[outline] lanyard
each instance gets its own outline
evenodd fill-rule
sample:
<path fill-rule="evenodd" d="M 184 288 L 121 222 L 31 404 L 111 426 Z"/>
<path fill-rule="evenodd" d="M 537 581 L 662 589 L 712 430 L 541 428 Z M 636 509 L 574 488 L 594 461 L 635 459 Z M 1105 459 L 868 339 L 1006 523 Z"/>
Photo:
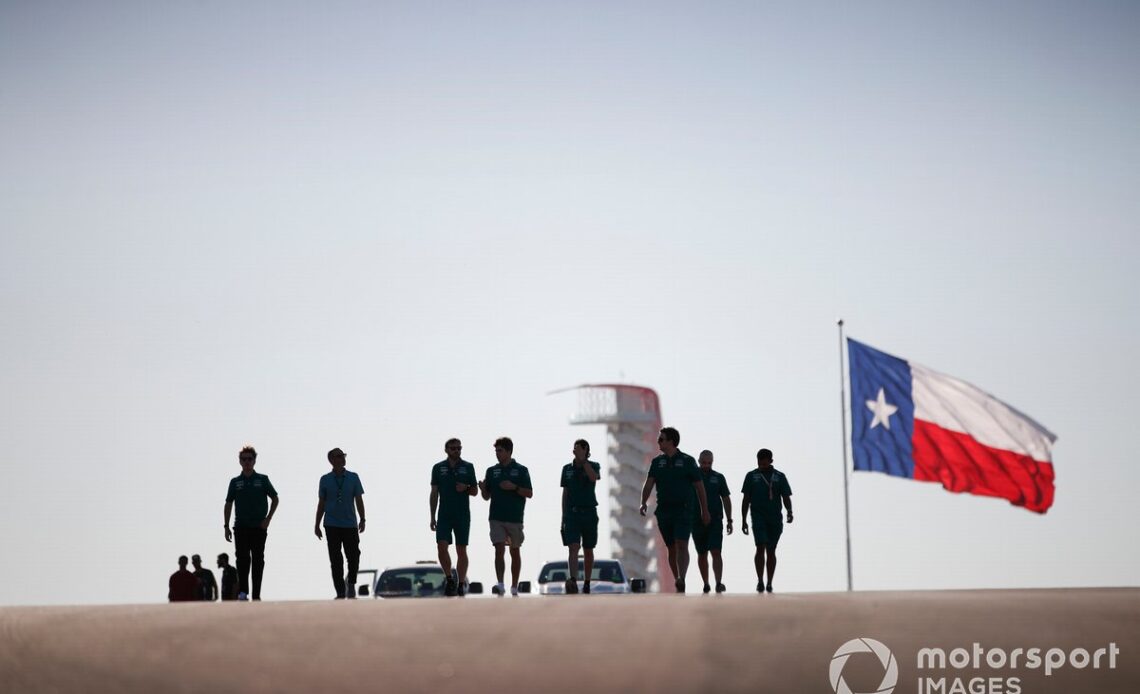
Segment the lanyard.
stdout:
<path fill-rule="evenodd" d="M 334 474 L 334 479 L 337 484 L 337 504 L 342 503 L 342 492 L 346 477 L 347 477 L 347 473 L 338 476 Z"/>
<path fill-rule="evenodd" d="M 773 486 L 772 481 L 764 477 L 763 472 L 758 473 L 760 479 L 764 481 L 768 488 L 769 496 L 769 500 L 774 500 Z M 772 479 L 775 479 L 775 472 L 774 469 L 771 473 Z"/>

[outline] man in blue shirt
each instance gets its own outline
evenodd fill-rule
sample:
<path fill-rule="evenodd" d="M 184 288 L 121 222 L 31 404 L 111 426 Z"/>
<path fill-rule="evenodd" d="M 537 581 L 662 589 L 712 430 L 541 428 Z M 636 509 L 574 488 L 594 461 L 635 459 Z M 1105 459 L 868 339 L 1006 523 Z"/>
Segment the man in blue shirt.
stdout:
<path fill-rule="evenodd" d="M 345 469 L 346 455 L 339 447 L 328 451 L 327 458 L 333 470 L 320 478 L 314 532 L 318 540 L 322 538 L 321 526 L 323 517 L 332 576 L 337 599 L 355 598 L 355 584 L 359 567 L 359 534 L 365 531 L 365 509 L 363 499 L 364 491 L 358 475 Z M 347 559 L 348 573 L 344 575 L 344 559 Z M 357 510 L 360 514 L 357 522 Z"/>

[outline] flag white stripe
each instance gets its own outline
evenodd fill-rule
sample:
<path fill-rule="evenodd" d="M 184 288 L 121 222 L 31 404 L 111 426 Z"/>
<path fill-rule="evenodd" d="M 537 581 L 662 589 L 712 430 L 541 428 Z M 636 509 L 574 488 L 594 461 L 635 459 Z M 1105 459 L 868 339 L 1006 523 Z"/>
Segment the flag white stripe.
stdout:
<path fill-rule="evenodd" d="M 986 446 L 1027 455 L 1040 462 L 1051 462 L 1051 446 L 1057 437 L 1046 428 L 1007 404 L 964 381 L 909 362 L 912 374 L 914 411 L 915 419 L 931 422 L 943 428 L 968 435 Z"/>

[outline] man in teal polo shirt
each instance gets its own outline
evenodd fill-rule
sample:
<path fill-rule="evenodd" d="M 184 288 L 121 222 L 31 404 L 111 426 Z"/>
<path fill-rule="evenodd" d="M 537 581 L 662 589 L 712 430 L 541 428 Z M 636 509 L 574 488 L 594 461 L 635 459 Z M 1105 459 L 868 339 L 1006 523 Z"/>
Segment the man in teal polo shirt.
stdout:
<path fill-rule="evenodd" d="M 462 444 L 458 438 L 451 438 L 445 444 L 446 459 L 434 465 L 432 469 L 429 503 L 431 515 L 430 527 L 435 533 L 439 562 L 445 574 L 445 595 L 466 595 L 468 561 L 467 550 L 471 520 L 469 499 L 478 493 L 477 482 L 474 465 L 461 459 Z M 456 570 L 458 581 L 452 576 L 452 565 L 449 550 L 453 537 L 456 547 Z M 437 503 L 439 510 L 437 518 Z"/>
<path fill-rule="evenodd" d="M 756 589 L 760 592 L 773 592 L 772 581 L 776 566 L 776 548 L 783 530 L 781 503 L 787 512 L 787 522 L 792 524 L 793 518 L 790 486 L 785 475 L 773 467 L 773 453 L 765 448 L 757 452 L 757 468 L 746 475 L 742 490 L 743 496 L 741 514 L 743 519 L 742 532 L 749 535 L 748 519 L 750 507 L 756 551 L 754 561 L 758 582 Z M 767 587 L 764 582 L 765 559 L 767 559 Z"/>
<path fill-rule="evenodd" d="M 225 540 L 235 542 L 237 568 L 239 576 L 239 600 L 259 600 L 264 568 L 264 549 L 269 525 L 278 507 L 279 498 L 267 476 L 254 472 L 257 454 L 253 446 L 245 446 L 238 452 L 242 473 L 230 481 L 224 508 Z M 232 534 L 230 527 L 231 513 L 236 502 L 237 511 Z M 252 592 L 250 588 L 250 571 L 252 567 Z M 271 505 L 266 502 L 271 499 Z"/>
<path fill-rule="evenodd" d="M 327 546 L 336 599 L 355 598 L 355 587 L 359 566 L 359 534 L 364 532 L 366 525 L 363 497 L 364 490 L 358 475 L 345 469 L 346 455 L 339 447 L 328 451 L 327 458 L 333 470 L 320 478 L 318 488 L 318 500 L 314 529 L 314 533 L 318 539 L 322 539 L 322 518 L 327 541 Z M 348 565 L 347 577 L 344 571 L 345 559 Z M 356 519 L 359 511 L 359 523 Z"/>
<path fill-rule="evenodd" d="M 512 578 L 511 594 L 517 597 L 521 565 L 520 547 L 524 540 L 523 522 L 526 499 L 533 496 L 529 470 L 513 459 L 513 443 L 509 437 L 501 437 L 495 441 L 494 448 L 498 464 L 487 469 L 484 479 L 478 483 L 484 500 L 491 500 L 489 514 L 490 538 L 495 550 L 495 566 L 497 581 L 494 591 L 499 596 L 504 595 L 505 547 L 509 541 L 510 546 Z"/>
<path fill-rule="evenodd" d="M 565 584 L 565 593 L 578 594 L 577 578 L 579 549 L 584 551 L 584 574 L 583 593 L 589 593 L 598 529 L 597 501 L 595 491 L 597 481 L 600 477 L 601 464 L 588 460 L 590 445 L 585 439 L 578 439 L 573 446 L 573 461 L 563 466 L 561 475 L 562 497 L 562 525 L 561 532 L 564 545 L 568 547 L 568 565 L 569 577 Z"/>
<path fill-rule="evenodd" d="M 641 515 L 646 515 L 649 495 L 656 485 L 657 491 L 656 520 L 664 542 L 668 549 L 669 565 L 675 579 L 675 588 L 678 593 L 685 593 L 685 578 L 689 563 L 688 543 L 691 532 L 693 510 L 691 498 L 695 492 L 700 511 L 699 520 L 705 526 L 711 522 L 704 485 L 696 461 L 689 455 L 679 451 L 679 433 L 674 427 L 666 427 L 659 432 L 658 443 L 662 454 L 651 461 L 643 489 L 640 510 Z"/>
<path fill-rule="evenodd" d="M 721 553 L 724 533 L 722 520 L 727 514 L 727 532 L 731 535 L 733 531 L 732 509 L 729 487 L 723 474 L 712 470 L 714 457 L 711 451 L 703 450 L 697 458 L 706 493 L 711 522 L 707 525 L 694 522 L 693 539 L 698 556 L 698 566 L 703 582 L 703 593 L 710 593 L 708 556 L 711 552 L 717 593 L 724 593 L 726 588 L 722 581 L 722 572 L 723 566 Z"/>

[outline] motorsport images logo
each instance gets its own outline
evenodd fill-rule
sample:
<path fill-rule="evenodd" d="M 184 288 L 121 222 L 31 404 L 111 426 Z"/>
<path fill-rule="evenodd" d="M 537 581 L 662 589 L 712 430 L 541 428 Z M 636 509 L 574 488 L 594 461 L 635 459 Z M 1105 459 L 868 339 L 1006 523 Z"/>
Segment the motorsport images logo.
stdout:
<path fill-rule="evenodd" d="M 974 641 L 969 648 L 962 646 L 947 650 L 940 647 L 921 647 L 915 655 L 917 694 L 1019 694 L 1042 686 L 1058 671 L 1065 668 L 1077 670 L 1116 670 L 1121 648 L 1113 641 L 1097 649 L 1031 646 L 1009 649 L 1001 647 L 988 647 Z M 888 647 L 880 641 L 864 637 L 845 642 L 832 656 L 829 672 L 832 689 L 837 694 L 891 694 L 898 683 L 899 673 L 898 662 Z M 851 656 L 868 653 L 876 657 L 883 670 L 882 679 L 876 690 L 854 693 L 842 674 Z M 866 659 L 853 669 L 866 677 L 874 661 Z"/>
<path fill-rule="evenodd" d="M 877 640 L 869 638 L 857 638 L 849 641 L 842 645 L 835 653 L 832 658 L 829 671 L 831 685 L 835 694 L 890 694 L 894 689 L 898 679 L 898 666 L 895 658 L 887 646 Z M 884 669 L 884 676 L 877 689 L 872 692 L 860 693 L 853 693 L 843 677 L 843 669 L 851 655 L 860 653 L 872 653 L 877 656 Z"/>

